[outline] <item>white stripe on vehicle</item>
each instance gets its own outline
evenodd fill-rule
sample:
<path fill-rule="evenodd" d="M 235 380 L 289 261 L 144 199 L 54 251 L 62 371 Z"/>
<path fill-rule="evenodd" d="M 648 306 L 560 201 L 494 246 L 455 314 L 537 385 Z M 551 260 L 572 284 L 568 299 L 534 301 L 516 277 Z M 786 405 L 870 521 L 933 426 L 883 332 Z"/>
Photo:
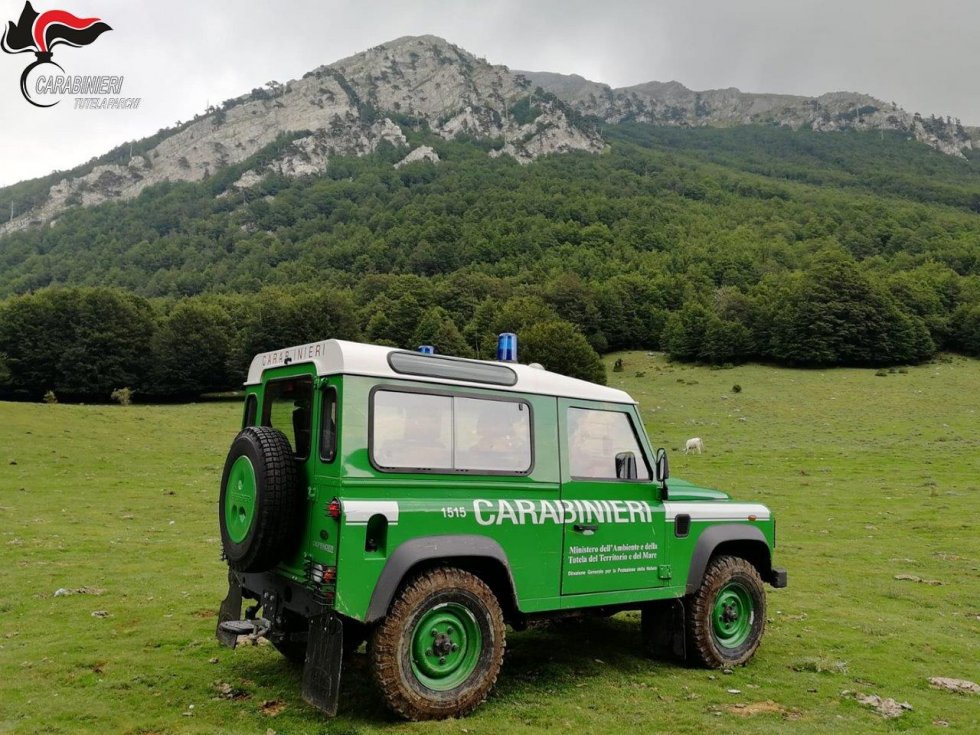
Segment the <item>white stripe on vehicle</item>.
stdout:
<path fill-rule="evenodd" d="M 675 522 L 677 515 L 689 515 L 692 521 L 707 521 L 748 520 L 750 516 L 755 516 L 756 520 L 767 521 L 771 519 L 771 511 L 765 506 L 760 504 L 744 503 L 733 503 L 721 501 L 687 502 L 679 502 L 667 501 L 663 503 L 667 522 Z"/>
<path fill-rule="evenodd" d="M 366 525 L 372 516 L 379 515 L 384 516 L 391 525 L 397 524 L 399 516 L 399 504 L 395 501 L 344 500 L 341 505 L 347 525 Z"/>

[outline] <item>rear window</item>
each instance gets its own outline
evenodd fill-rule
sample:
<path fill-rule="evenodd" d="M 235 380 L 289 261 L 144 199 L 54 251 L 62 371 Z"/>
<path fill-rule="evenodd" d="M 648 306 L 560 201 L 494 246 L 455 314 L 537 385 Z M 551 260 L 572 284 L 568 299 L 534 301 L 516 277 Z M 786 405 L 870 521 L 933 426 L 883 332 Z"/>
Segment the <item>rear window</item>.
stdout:
<path fill-rule="evenodd" d="M 336 418 L 337 410 L 336 390 L 328 387 L 323 393 L 322 413 L 320 439 L 320 458 L 326 462 L 332 462 L 336 454 L 337 424 Z"/>
<path fill-rule="evenodd" d="M 262 425 L 276 428 L 283 432 L 288 438 L 297 458 L 304 459 L 309 456 L 311 441 L 311 430 L 313 387 L 312 377 L 307 376 L 271 381 L 267 384 L 263 404 Z"/>
<path fill-rule="evenodd" d="M 519 400 L 503 400 L 414 392 L 377 390 L 372 399 L 371 445 L 372 459 L 378 468 L 391 471 L 415 471 L 449 473 L 527 474 L 532 468 L 531 411 L 529 404 Z"/>

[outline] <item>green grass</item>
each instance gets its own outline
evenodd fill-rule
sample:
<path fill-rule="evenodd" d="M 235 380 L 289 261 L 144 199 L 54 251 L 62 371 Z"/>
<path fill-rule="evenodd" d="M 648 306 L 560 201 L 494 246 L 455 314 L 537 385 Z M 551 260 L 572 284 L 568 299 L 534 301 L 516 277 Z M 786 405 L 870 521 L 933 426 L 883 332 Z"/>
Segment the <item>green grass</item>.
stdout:
<path fill-rule="evenodd" d="M 648 660 L 637 653 L 638 621 L 632 614 L 511 634 L 505 666 L 495 696 L 467 721 L 409 724 L 389 718 L 370 687 L 363 655 L 345 666 L 340 717 L 325 720 L 299 699 L 299 674 L 270 647 L 222 650 L 213 639 L 214 614 L 225 589 L 215 506 L 220 467 L 241 415 L 236 403 L 131 408 L 0 403 L 0 732 L 199 733 L 434 733 L 575 732 L 582 733 L 733 732 L 978 732 L 980 697 L 933 690 L 926 679 L 933 675 L 980 680 L 980 362 L 958 359 L 878 376 L 871 370 L 796 371 L 755 366 L 718 370 L 668 365 L 660 355 L 625 353 L 625 371 L 609 374 L 611 385 L 628 389 L 641 403 L 651 439 L 671 450 L 673 474 L 770 505 L 778 519 L 778 562 L 790 570 L 790 588 L 769 593 L 770 625 L 756 660 L 728 675 Z M 841 693 L 846 689 L 910 702 L 913 710 L 890 722 Z M 692 435 L 704 438 L 706 454 L 686 457 L 678 451 Z M 941 586 L 893 579 L 899 573 L 942 582 Z M 54 598 L 57 588 L 103 591 Z M 267 701 L 282 703 L 277 717 L 262 713 Z M 242 695 L 232 700 L 218 695 L 223 683 Z"/>

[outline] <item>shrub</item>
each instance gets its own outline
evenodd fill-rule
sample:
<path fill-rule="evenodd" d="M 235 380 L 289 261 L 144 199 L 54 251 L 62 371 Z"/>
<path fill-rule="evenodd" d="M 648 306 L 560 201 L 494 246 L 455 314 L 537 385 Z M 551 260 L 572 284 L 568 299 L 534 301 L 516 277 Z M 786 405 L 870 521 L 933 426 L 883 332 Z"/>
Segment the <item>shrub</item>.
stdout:
<path fill-rule="evenodd" d="M 132 402 L 133 391 L 127 387 L 123 387 L 114 390 L 111 394 L 111 399 L 123 406 L 129 406 Z"/>
<path fill-rule="evenodd" d="M 737 394 L 742 392 L 742 388 L 740 384 L 734 384 L 731 389 L 733 393 Z"/>
<path fill-rule="evenodd" d="M 44 402 L 50 405 L 57 404 L 58 400 L 53 390 L 49 390 L 45 393 L 43 398 Z"/>

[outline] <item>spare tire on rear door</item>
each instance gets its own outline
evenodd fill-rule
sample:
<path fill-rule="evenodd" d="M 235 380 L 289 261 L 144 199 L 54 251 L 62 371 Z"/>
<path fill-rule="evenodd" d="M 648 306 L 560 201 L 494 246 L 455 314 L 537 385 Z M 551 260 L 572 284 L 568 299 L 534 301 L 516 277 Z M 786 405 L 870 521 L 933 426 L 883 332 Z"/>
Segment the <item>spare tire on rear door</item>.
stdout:
<path fill-rule="evenodd" d="M 224 468 L 219 501 L 219 520 L 223 549 L 230 567 L 240 572 L 260 572 L 272 568 L 289 553 L 291 544 L 298 539 L 298 515 L 302 501 L 298 485 L 296 460 L 288 439 L 282 432 L 274 428 L 250 426 L 241 431 L 231 445 Z"/>

